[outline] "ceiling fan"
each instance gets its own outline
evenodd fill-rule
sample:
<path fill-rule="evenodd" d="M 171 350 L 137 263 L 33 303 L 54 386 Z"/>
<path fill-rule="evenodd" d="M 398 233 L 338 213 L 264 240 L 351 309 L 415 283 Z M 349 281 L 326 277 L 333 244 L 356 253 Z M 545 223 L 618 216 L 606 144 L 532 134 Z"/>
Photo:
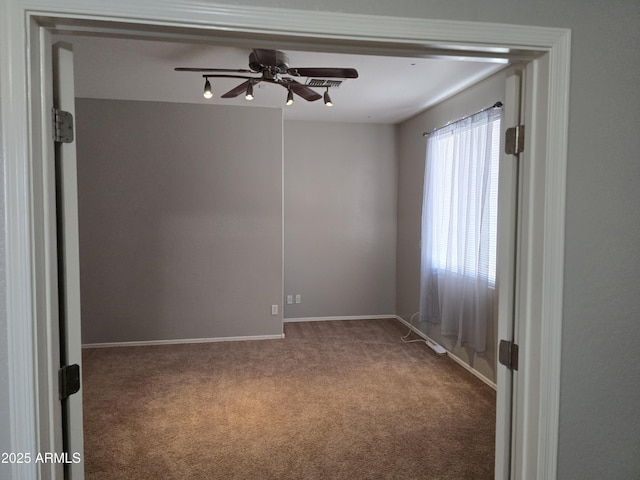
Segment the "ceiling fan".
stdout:
<path fill-rule="evenodd" d="M 184 67 L 176 67 L 175 71 L 198 72 L 204 72 L 203 77 L 205 78 L 204 97 L 212 99 L 213 95 L 209 78 L 237 78 L 246 80 L 220 97 L 223 98 L 234 98 L 244 93 L 247 100 L 253 99 L 253 87 L 261 82 L 266 82 L 280 85 L 288 90 L 286 105 L 291 105 L 293 101 L 293 93 L 308 101 L 315 101 L 323 97 L 308 85 L 298 82 L 295 77 L 314 77 L 322 79 L 335 78 L 353 79 L 358 78 L 358 71 L 353 68 L 339 68 L 317 67 L 306 68 L 290 67 L 288 56 L 282 51 L 270 49 L 253 49 L 249 56 L 249 69 L 198 68 Z M 313 86 L 327 89 L 323 95 L 326 106 L 333 106 L 328 90 L 332 86 L 336 86 L 339 82 L 314 82 Z"/>

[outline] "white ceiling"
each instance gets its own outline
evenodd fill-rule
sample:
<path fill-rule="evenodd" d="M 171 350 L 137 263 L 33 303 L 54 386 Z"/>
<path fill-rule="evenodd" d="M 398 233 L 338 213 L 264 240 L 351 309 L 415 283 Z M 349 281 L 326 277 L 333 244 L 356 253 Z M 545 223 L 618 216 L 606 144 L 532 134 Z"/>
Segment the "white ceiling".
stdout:
<path fill-rule="evenodd" d="M 255 100 L 248 102 L 243 95 L 233 99 L 221 99 L 221 95 L 241 83 L 241 79 L 211 79 L 215 98 L 207 100 L 202 97 L 204 81 L 201 73 L 175 72 L 173 67 L 207 67 L 237 69 L 248 69 L 248 58 L 251 48 L 207 44 L 75 35 L 61 36 L 54 37 L 73 44 L 75 64 L 75 88 L 77 97 L 111 99 L 274 107 L 283 107 L 285 120 L 338 121 L 372 123 L 398 123 L 460 91 L 504 67 L 504 62 L 401 57 L 310 52 L 304 52 L 286 49 L 290 67 L 352 67 L 358 70 L 360 78 L 346 80 L 339 87 L 329 90 L 335 107 L 325 107 L 322 101 L 308 102 L 297 96 L 294 105 L 284 107 L 287 90 L 278 85 L 262 83 L 254 87 Z M 324 89 L 316 89 L 320 94 Z"/>

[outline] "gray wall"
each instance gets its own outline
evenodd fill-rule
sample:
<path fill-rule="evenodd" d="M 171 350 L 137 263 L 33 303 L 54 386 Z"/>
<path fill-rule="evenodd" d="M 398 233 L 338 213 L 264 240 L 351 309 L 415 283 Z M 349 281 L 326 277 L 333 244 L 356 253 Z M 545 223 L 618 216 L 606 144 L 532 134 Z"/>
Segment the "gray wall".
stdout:
<path fill-rule="evenodd" d="M 77 99 L 77 118 L 82 312 L 82 343 L 273 335 L 282 334 L 282 315 L 271 316 L 271 304 L 282 305 L 282 118 L 280 109 L 253 108 L 142 102 Z"/>
<path fill-rule="evenodd" d="M 302 294 L 302 304 L 285 305 L 285 318 L 375 315 L 395 314 L 396 203 L 397 173 L 394 126 L 389 125 L 310 122 L 285 122 L 284 134 L 285 190 L 285 295 Z"/>
<path fill-rule="evenodd" d="M 409 322 L 412 315 L 419 310 L 420 255 L 421 219 L 426 141 L 421 133 L 428 131 L 492 105 L 497 101 L 504 101 L 505 81 L 505 74 L 503 70 L 474 86 L 401 124 L 397 128 L 399 151 L 399 168 L 397 259 L 397 296 L 396 313 Z M 497 335 L 497 319 L 493 319 L 487 327 L 487 351 L 482 355 L 477 355 L 469 348 L 456 347 L 455 338 L 442 336 L 438 326 L 419 324 L 416 317 L 413 323 L 431 338 L 442 345 L 463 361 L 493 382 L 496 381 L 495 343 Z"/>

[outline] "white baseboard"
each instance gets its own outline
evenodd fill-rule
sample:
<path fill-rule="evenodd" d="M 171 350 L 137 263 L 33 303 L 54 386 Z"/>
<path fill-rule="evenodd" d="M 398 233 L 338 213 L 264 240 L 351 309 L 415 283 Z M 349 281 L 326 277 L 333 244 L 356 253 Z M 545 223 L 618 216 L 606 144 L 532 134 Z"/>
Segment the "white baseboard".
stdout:
<path fill-rule="evenodd" d="M 188 339 L 157 340 L 145 341 L 119 342 L 83 344 L 81 348 L 101 348 L 114 347 L 137 346 L 162 345 L 181 344 L 204 343 L 226 342 L 233 341 L 271 340 L 276 339 L 281 339 L 285 338 L 284 333 L 277 335 L 244 336 L 232 337 L 202 338 Z"/>
<path fill-rule="evenodd" d="M 333 321 L 356 320 L 386 319 L 393 318 L 397 318 L 396 314 L 389 314 L 385 315 L 373 315 L 351 316 L 341 316 L 319 317 L 283 318 L 284 323 L 306 322 L 321 321 Z"/>
<path fill-rule="evenodd" d="M 461 359 L 452 353 L 447 349 L 447 356 L 478 378 L 486 384 L 495 390 L 497 390 L 497 384 L 493 382 L 481 373 L 474 369 Z M 434 340 L 429 337 L 424 333 L 399 316 L 394 315 L 394 319 L 395 318 L 408 327 L 414 332 L 421 337 L 427 341 L 437 344 Z"/>
<path fill-rule="evenodd" d="M 448 352 L 448 356 L 457 363 L 478 378 L 497 392 L 497 384 L 493 382 L 485 376 L 476 370 L 471 367 L 466 363 L 458 357 Z"/>

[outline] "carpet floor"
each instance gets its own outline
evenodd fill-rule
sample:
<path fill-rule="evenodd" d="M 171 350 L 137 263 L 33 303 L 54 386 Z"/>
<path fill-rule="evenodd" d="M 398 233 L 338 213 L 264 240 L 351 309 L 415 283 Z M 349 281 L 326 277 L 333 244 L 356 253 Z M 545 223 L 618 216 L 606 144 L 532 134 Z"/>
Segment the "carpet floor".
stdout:
<path fill-rule="evenodd" d="M 84 450 L 86 480 L 206 479 L 243 480 L 294 479 L 298 480 L 423 479 L 493 479 L 496 392 L 446 357 L 438 356 L 422 343 L 404 343 L 399 339 L 408 331 L 398 320 L 382 320 L 285 323 L 286 339 L 274 340 L 84 349 L 83 355 Z"/>

